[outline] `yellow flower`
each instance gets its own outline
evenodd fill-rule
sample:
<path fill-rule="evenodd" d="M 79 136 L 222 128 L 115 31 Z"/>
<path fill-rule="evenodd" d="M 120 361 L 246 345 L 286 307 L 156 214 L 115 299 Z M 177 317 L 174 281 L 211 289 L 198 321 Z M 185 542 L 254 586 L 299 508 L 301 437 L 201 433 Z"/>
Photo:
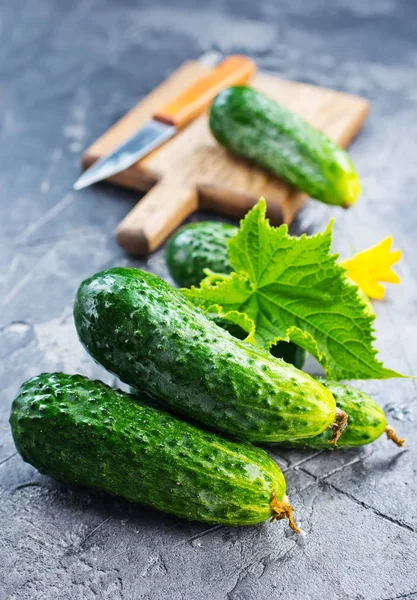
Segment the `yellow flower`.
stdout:
<path fill-rule="evenodd" d="M 387 282 L 396 284 L 400 283 L 400 277 L 392 270 L 391 266 L 401 259 L 402 253 L 400 250 L 391 251 L 391 247 L 393 240 L 391 235 L 378 244 L 368 249 L 364 250 L 345 260 L 340 261 L 340 264 L 346 268 L 348 277 L 355 282 L 368 297 L 381 300 L 384 296 L 385 291 L 384 287 L 380 282 Z"/>

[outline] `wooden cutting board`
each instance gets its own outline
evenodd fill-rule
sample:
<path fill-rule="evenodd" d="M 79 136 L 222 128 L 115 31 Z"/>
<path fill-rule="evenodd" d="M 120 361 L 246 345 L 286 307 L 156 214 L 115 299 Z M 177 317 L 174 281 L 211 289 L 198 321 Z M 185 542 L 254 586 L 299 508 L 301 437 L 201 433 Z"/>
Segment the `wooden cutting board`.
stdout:
<path fill-rule="evenodd" d="M 206 113 L 162 146 L 128 169 L 108 179 L 113 183 L 147 193 L 120 224 L 116 232 L 118 242 L 128 253 L 142 255 L 154 251 L 178 225 L 199 208 L 240 219 L 256 202 L 261 195 L 266 197 L 268 208 L 268 216 L 273 224 L 290 223 L 306 200 L 306 196 L 272 175 L 242 159 L 232 156 L 218 144 L 209 131 Z M 249 85 L 262 91 L 283 105 L 302 116 L 315 127 L 324 131 L 345 148 L 360 130 L 369 110 L 369 103 L 362 98 L 320 87 L 284 80 L 269 74 L 257 73 Z M 147 121 L 155 110 L 195 80 L 208 72 L 211 67 L 197 61 L 189 61 L 183 65 L 87 149 L 82 158 L 82 166 L 85 170 L 98 159 L 107 154 Z"/>

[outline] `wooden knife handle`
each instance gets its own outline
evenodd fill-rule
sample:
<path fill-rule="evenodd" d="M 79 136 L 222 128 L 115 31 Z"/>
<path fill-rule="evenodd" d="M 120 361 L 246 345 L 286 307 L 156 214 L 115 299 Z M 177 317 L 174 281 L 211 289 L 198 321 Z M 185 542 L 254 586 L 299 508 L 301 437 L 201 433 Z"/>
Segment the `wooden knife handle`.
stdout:
<path fill-rule="evenodd" d="M 230 86 L 242 84 L 247 82 L 255 72 L 256 68 L 255 62 L 245 56 L 237 55 L 231 55 L 225 59 L 207 75 L 198 80 L 174 99 L 164 106 L 153 115 L 153 119 L 175 126 L 178 130 L 184 127 L 203 112 L 218 93 L 223 89 Z"/>

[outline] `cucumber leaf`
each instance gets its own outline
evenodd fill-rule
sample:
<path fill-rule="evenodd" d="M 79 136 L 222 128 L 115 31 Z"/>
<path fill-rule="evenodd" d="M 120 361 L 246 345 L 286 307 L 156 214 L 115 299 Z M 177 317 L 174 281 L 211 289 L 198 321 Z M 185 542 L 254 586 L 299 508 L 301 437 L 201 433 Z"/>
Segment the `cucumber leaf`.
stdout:
<path fill-rule="evenodd" d="M 357 286 L 348 280 L 345 268 L 336 262 L 337 254 L 331 254 L 332 221 L 325 231 L 312 236 L 291 237 L 286 226 L 272 227 L 266 217 L 266 203 L 263 198 L 245 217 L 238 232 L 228 243 L 229 260 L 234 270 L 230 275 L 209 273 L 198 288 L 182 289 L 182 293 L 193 303 L 206 312 L 215 314 L 239 324 L 248 334 L 247 341 L 265 349 L 269 348 L 279 340 L 292 341 L 312 354 L 324 368 L 328 377 L 336 380 L 347 379 L 380 379 L 404 376 L 385 367 L 377 358 L 374 343 L 373 315 L 359 294 Z"/>

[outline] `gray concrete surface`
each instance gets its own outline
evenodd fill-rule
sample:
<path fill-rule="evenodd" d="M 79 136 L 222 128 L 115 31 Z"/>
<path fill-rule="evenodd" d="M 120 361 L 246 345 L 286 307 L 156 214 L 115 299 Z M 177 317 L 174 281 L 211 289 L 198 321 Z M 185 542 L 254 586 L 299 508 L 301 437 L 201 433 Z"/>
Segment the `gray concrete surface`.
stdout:
<path fill-rule="evenodd" d="M 384 439 L 363 450 L 326 454 L 287 451 L 276 457 L 287 475 L 290 495 L 303 533 L 297 538 L 281 523 L 234 529 L 190 523 L 96 493 L 69 488 L 40 475 L 16 455 L 8 425 L 9 406 L 21 382 L 42 371 L 65 370 L 111 380 L 84 352 L 76 340 L 71 313 L 72 298 L 80 281 L 93 272 L 112 265 L 137 265 L 166 276 L 162 250 L 146 260 L 134 261 L 124 256 L 112 236 L 116 225 L 137 199 L 137 195 L 103 185 L 74 194 L 72 184 L 78 175 L 80 151 L 181 62 L 211 49 L 248 52 L 265 68 L 287 77 L 361 94 L 372 100 L 372 114 L 351 151 L 362 177 L 364 194 L 357 206 L 344 212 L 310 201 L 293 226 L 293 232 L 318 231 L 335 216 L 335 250 L 347 255 L 392 234 L 405 256 L 399 268 L 404 283 L 390 288 L 384 302 L 376 304 L 378 344 L 387 366 L 408 373 L 417 373 L 416 281 L 417 171 L 417 4 L 411 0 L 336 0 L 332 2 L 293 0 L 221 0 L 162 2 L 95 0 L 13 0 L 0 6 L 0 493 L 0 600 L 104 600 L 196 600 L 347 599 L 370 600 L 417 599 L 416 383 L 411 379 L 361 383 L 386 408 L 390 421 L 408 440 L 407 450 L 399 450 Z"/>

